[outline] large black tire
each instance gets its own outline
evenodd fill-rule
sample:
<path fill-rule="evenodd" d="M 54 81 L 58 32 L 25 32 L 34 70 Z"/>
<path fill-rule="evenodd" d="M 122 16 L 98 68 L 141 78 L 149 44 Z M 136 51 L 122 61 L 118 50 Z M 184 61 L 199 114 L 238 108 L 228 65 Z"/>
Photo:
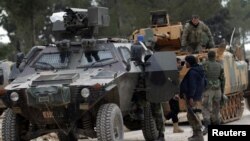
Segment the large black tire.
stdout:
<path fill-rule="evenodd" d="M 98 141 L 122 141 L 124 136 L 123 125 L 123 121 L 122 114 L 119 108 L 116 104 L 105 104 L 101 106 L 98 111 L 96 125 L 97 137 Z"/>
<path fill-rule="evenodd" d="M 158 131 L 156 126 L 156 122 L 152 114 L 151 104 L 149 103 L 147 103 L 144 108 L 144 120 L 142 122 L 142 129 L 143 135 L 146 141 L 153 141 L 158 139 L 159 135 L 159 131 Z"/>
<path fill-rule="evenodd" d="M 124 124 L 126 127 L 127 128 L 131 131 L 138 130 L 140 130 L 142 128 L 141 124 L 141 120 L 136 120 L 131 118 L 130 115 L 126 115 L 124 118 Z"/>
<path fill-rule="evenodd" d="M 14 113 L 13 112 L 11 109 L 6 109 L 2 123 L 2 137 L 3 141 L 25 141 L 20 137 L 23 135 L 27 132 L 29 125 L 30 124 L 19 116 Z"/>
<path fill-rule="evenodd" d="M 62 132 L 58 132 L 57 134 L 59 141 L 77 141 L 78 139 L 74 136 L 73 132 L 70 132 L 67 136 L 66 134 Z"/>

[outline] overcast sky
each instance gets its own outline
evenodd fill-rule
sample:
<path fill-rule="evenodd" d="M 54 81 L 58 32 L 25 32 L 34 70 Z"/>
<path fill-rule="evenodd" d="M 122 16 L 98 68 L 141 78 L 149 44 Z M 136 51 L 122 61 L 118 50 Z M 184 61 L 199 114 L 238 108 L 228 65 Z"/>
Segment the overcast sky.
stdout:
<path fill-rule="evenodd" d="M 7 35 L 6 37 L 7 33 L 1 26 L 0 28 L 0 42 L 5 43 L 9 43 L 10 41 L 8 37 Z"/>

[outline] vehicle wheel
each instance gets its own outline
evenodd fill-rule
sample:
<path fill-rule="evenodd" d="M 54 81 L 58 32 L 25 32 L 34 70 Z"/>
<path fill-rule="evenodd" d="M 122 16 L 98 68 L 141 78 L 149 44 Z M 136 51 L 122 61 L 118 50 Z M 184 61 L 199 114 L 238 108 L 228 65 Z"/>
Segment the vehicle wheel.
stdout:
<path fill-rule="evenodd" d="M 131 115 L 126 115 L 124 118 L 124 124 L 126 127 L 127 128 L 132 131 L 136 130 L 140 130 L 141 128 L 141 120 L 132 119 L 130 116 Z"/>
<path fill-rule="evenodd" d="M 59 141 L 77 141 L 78 139 L 74 136 L 73 132 L 70 132 L 67 136 L 65 133 L 61 132 L 57 133 L 57 134 Z"/>
<path fill-rule="evenodd" d="M 2 137 L 3 141 L 23 141 L 25 140 L 21 139 L 21 136 L 27 133 L 29 126 L 29 122 L 26 121 L 21 117 L 17 115 L 10 109 L 6 109 L 2 123 Z"/>
<path fill-rule="evenodd" d="M 124 134 L 123 127 L 123 121 L 121 112 L 119 108 L 116 104 L 105 104 L 101 106 L 98 111 L 96 125 L 97 137 L 98 141 L 122 141 L 123 139 Z"/>
<path fill-rule="evenodd" d="M 144 120 L 142 122 L 142 130 L 144 137 L 146 141 L 153 141 L 158 139 L 159 135 L 159 131 L 157 130 L 156 123 L 155 119 L 153 117 L 151 108 L 151 104 L 149 103 L 147 103 L 144 108 Z"/>

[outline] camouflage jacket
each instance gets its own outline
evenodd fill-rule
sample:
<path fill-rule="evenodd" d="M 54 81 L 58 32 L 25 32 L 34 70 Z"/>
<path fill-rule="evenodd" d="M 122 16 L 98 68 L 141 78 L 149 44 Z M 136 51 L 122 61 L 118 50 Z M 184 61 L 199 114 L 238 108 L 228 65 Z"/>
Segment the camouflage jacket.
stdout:
<path fill-rule="evenodd" d="M 185 47 L 191 44 L 198 44 L 203 45 L 208 43 L 204 40 L 206 40 L 204 36 L 204 32 L 207 35 L 209 44 L 213 44 L 211 46 L 215 45 L 214 44 L 214 41 L 210 30 L 206 24 L 201 21 L 199 23 L 197 26 L 193 25 L 191 21 L 187 23 L 186 24 L 182 34 L 181 45 Z"/>
<path fill-rule="evenodd" d="M 223 92 L 224 91 L 225 81 L 224 70 L 221 64 L 217 62 L 214 60 L 209 60 L 204 63 L 203 62 L 204 71 L 205 69 L 205 74 L 207 78 L 208 84 L 207 83 L 207 88 L 218 89 L 220 88 Z"/>

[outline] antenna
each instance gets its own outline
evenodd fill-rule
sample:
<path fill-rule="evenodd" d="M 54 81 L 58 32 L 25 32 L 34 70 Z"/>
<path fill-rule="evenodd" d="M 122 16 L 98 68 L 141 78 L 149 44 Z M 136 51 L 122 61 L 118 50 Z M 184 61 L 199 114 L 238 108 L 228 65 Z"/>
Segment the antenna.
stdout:
<path fill-rule="evenodd" d="M 233 38 L 235 31 L 235 26 L 231 35 L 230 42 L 230 48 L 232 46 Z"/>
<path fill-rule="evenodd" d="M 235 26 L 231 35 L 229 47 L 230 47 L 230 52 L 232 52 L 232 46 L 233 38 L 235 31 Z"/>
<path fill-rule="evenodd" d="M 169 14 L 166 15 L 167 21 L 167 25 L 170 25 Z"/>

